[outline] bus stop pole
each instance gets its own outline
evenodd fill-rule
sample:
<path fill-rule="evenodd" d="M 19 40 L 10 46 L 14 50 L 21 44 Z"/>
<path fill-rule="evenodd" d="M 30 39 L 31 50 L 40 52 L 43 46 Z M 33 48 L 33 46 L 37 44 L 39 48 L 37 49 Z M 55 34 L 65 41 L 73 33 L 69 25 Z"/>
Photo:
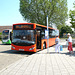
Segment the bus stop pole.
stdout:
<path fill-rule="evenodd" d="M 47 54 L 49 51 L 49 33 L 48 31 L 47 40 Z M 47 16 L 47 32 L 48 30 L 48 14 Z"/>

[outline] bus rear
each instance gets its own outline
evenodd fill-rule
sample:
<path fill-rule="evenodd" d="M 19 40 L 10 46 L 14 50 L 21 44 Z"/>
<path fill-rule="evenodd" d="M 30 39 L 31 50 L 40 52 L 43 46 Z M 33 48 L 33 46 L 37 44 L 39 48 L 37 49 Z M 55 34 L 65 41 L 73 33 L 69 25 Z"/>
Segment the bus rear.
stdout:
<path fill-rule="evenodd" d="M 2 43 L 5 44 L 11 44 L 11 31 L 13 30 L 6 29 L 8 30 L 3 30 L 2 33 Z"/>
<path fill-rule="evenodd" d="M 12 50 L 23 51 L 36 52 L 36 48 L 35 39 L 35 26 L 36 28 L 35 24 L 29 23 L 22 23 L 20 24 L 14 24 L 13 27 L 13 32 L 12 41 L 11 48 Z"/>

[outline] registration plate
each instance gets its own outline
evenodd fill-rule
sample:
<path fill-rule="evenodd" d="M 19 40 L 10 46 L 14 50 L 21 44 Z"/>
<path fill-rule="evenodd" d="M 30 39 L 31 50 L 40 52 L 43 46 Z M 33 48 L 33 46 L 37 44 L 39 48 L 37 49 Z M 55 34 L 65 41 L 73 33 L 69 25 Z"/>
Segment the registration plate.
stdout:
<path fill-rule="evenodd" d="M 24 49 L 19 49 L 19 51 L 24 51 Z"/>

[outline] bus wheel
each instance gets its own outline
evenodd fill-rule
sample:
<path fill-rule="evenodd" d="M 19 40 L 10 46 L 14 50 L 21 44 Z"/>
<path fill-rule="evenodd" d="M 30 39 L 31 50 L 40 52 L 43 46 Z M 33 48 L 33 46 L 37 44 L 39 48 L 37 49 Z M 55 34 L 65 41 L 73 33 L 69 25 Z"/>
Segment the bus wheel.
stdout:
<path fill-rule="evenodd" d="M 46 45 L 47 44 L 43 43 L 43 49 L 46 49 Z"/>

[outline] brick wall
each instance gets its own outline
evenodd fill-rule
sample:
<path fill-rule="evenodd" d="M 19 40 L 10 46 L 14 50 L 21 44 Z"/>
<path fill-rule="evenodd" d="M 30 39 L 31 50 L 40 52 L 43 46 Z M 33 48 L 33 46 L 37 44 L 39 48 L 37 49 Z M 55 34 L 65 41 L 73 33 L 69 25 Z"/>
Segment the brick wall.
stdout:
<path fill-rule="evenodd" d="M 5 29 L 12 29 L 12 26 L 0 26 L 0 32 L 1 32 Z"/>

